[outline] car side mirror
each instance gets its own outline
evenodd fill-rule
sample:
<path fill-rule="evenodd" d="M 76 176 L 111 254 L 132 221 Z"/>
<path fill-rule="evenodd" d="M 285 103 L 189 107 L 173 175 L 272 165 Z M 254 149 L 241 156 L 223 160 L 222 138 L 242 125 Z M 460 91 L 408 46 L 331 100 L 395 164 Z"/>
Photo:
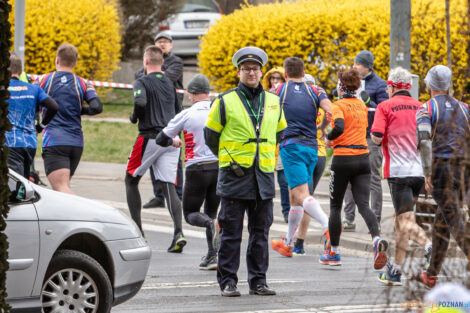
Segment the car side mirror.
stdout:
<path fill-rule="evenodd" d="M 10 201 L 15 202 L 25 202 L 34 199 L 35 195 L 34 191 L 29 184 L 24 184 L 20 181 L 17 181 L 16 184 L 15 190 L 12 191 L 10 197 Z"/>

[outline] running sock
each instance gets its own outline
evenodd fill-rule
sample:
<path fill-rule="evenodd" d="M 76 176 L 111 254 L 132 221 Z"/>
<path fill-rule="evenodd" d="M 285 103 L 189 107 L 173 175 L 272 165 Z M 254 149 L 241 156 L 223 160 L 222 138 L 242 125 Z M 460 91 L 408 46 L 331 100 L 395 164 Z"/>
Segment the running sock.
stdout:
<path fill-rule="evenodd" d="M 373 237 L 372 241 L 374 244 L 376 240 L 380 240 L 380 237 L 379 236 L 374 236 L 376 237 Z"/>
<path fill-rule="evenodd" d="M 334 252 L 335 254 L 339 254 L 339 247 L 331 247 L 331 252 Z"/>
<path fill-rule="evenodd" d="M 289 213 L 288 224 L 288 231 L 285 240 L 285 244 L 288 245 L 292 245 L 293 238 L 302 219 L 303 213 L 303 208 L 300 206 L 291 206 Z"/>
<path fill-rule="evenodd" d="M 401 273 L 401 266 L 394 263 L 393 263 L 391 271 L 392 274 L 395 275 L 398 273 Z"/>
<path fill-rule="evenodd" d="M 296 247 L 294 248 L 303 248 L 304 240 L 304 239 L 297 238 L 297 239 L 294 246 Z"/>
<path fill-rule="evenodd" d="M 176 192 L 175 185 L 171 183 L 158 181 L 161 185 L 164 196 L 166 200 L 168 209 L 173 221 L 174 225 L 174 235 L 182 234 L 182 212 L 181 203 Z"/>
<path fill-rule="evenodd" d="M 432 242 L 428 242 L 425 246 L 425 249 L 426 253 L 430 254 L 432 251 Z"/>
<path fill-rule="evenodd" d="M 303 207 L 306 213 L 319 222 L 322 226 L 325 232 L 328 228 L 328 218 L 327 216 L 322 209 L 318 201 L 316 200 L 311 196 L 310 196 L 303 200 Z"/>

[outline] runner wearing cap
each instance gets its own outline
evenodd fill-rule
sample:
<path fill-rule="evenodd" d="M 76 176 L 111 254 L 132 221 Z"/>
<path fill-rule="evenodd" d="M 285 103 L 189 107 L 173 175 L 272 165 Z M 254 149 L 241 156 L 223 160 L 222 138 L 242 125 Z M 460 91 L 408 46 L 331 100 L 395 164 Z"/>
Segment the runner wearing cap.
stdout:
<path fill-rule="evenodd" d="M 264 51 L 255 47 L 246 47 L 239 50 L 233 55 L 232 62 L 238 69 L 237 73 L 240 81 L 237 87 L 220 95 L 214 100 L 204 129 L 206 143 L 219 159 L 219 169 L 217 193 L 221 198 L 221 207 L 218 217 L 220 228 L 220 245 L 218 253 L 218 264 L 217 279 L 223 296 L 241 296 L 237 287 L 238 279 L 237 275 L 240 259 L 240 247 L 242 236 L 244 215 L 246 210 L 248 217 L 248 226 L 249 236 L 246 256 L 250 294 L 261 295 L 275 295 L 275 291 L 267 286 L 266 277 L 269 261 L 268 237 L 270 227 L 273 221 L 273 199 L 275 195 L 274 181 L 275 149 L 282 130 L 287 126 L 276 95 L 264 90 L 260 83 L 262 75 L 261 67 L 267 63 L 268 57 Z"/>
<path fill-rule="evenodd" d="M 218 170 L 218 159 L 205 144 L 203 129 L 210 109 L 210 101 L 209 97 L 210 87 L 207 77 L 201 74 L 197 74 L 192 78 L 187 87 L 188 94 L 192 103 L 191 107 L 177 114 L 159 134 L 156 139 L 157 145 L 181 147 L 182 143 L 178 136 L 183 130 L 185 143 L 185 168 L 186 180 L 183 193 L 183 212 L 185 220 L 192 226 L 206 227 L 206 233 L 208 252 L 202 259 L 199 268 L 203 270 L 213 270 L 217 269 L 218 226 L 216 220 L 217 210 L 221 199 L 216 193 Z M 204 202 L 204 213 L 200 213 L 200 208 Z"/>
<path fill-rule="evenodd" d="M 426 251 L 426 255 L 430 257 L 432 246 L 424 231 L 415 221 L 414 210 L 416 200 L 424 186 L 424 180 L 420 157 L 417 148 L 416 123 L 416 112 L 421 105 L 419 101 L 413 98 L 409 92 L 411 88 L 412 73 L 398 66 L 390 72 L 387 84 L 390 99 L 382 102 L 378 105 L 375 114 L 374 122 L 371 129 L 371 138 L 376 145 L 381 144 L 384 158 L 383 175 L 388 181 L 390 192 L 395 210 L 394 220 L 395 236 L 395 258 L 393 263 L 387 264 L 387 270 L 379 275 L 379 281 L 389 285 L 401 285 L 402 266 L 406 255 L 406 249 L 410 239 L 418 243 Z"/>
<path fill-rule="evenodd" d="M 470 241 L 465 238 L 468 234 L 465 223 L 465 215 L 462 209 L 465 199 L 469 202 L 470 188 L 470 166 L 468 162 L 468 156 L 470 152 L 470 118 L 468 105 L 450 96 L 448 91 L 452 78 L 452 71 L 444 65 L 436 65 L 429 70 L 424 81 L 432 99 L 423 104 L 416 115 L 418 136 L 418 143 L 425 180 L 425 188 L 433 197 L 437 204 L 437 210 L 435 214 L 434 227 L 432 242 L 433 247 L 430 265 L 427 270 L 420 275 L 419 280 L 429 287 L 434 287 L 444 261 L 449 244 L 451 232 L 457 243 L 469 260 L 466 270 L 470 272 Z M 470 284 L 470 280 L 466 281 Z"/>

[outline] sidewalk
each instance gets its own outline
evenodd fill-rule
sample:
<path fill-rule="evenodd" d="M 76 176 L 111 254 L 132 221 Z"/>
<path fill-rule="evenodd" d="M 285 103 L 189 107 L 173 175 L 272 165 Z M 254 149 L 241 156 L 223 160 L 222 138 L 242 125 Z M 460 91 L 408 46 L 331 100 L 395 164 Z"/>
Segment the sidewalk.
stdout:
<path fill-rule="evenodd" d="M 124 185 L 124 180 L 126 165 L 122 164 L 107 163 L 89 162 L 82 161 L 79 166 L 73 178 L 75 180 L 121 181 Z M 341 236 L 340 245 L 345 248 L 355 250 L 372 252 L 372 241 L 366 225 L 364 221 L 356 210 L 356 232 L 343 232 Z M 393 255 L 394 240 L 393 223 L 394 210 L 386 180 L 382 180 L 383 198 L 383 203 L 381 227 L 382 229 L 381 236 L 389 241 L 390 245 L 390 255 Z M 322 205 L 323 210 L 329 215 L 328 195 L 329 185 L 329 179 L 325 177 L 320 181 L 315 194 L 323 204 Z M 316 227 L 311 227 L 305 240 L 306 244 L 313 244 L 317 245 L 321 243 L 322 232 L 316 221 L 311 224 L 317 224 Z M 274 211 L 275 223 L 285 225 L 281 212 L 280 205 L 275 204 Z M 424 251 L 419 247 L 415 245 L 410 245 L 409 250 L 413 252 L 416 256 L 422 257 Z M 35 159 L 36 168 L 43 177 L 44 174 L 43 159 Z M 149 175 L 145 175 L 141 182 L 146 184 L 150 183 Z M 455 255 L 455 246 L 452 250 L 453 244 L 448 252 L 449 256 Z M 276 183 L 276 191 L 277 197 L 279 200 L 279 190 Z M 271 234 L 274 236 L 275 232 L 272 228 Z M 44 178 L 45 182 L 48 179 Z"/>

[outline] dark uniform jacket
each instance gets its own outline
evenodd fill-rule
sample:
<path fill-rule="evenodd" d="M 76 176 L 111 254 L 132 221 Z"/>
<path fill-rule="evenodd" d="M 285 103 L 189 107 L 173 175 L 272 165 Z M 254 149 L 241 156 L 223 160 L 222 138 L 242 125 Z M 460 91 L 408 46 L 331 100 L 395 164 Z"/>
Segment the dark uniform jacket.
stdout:
<path fill-rule="evenodd" d="M 217 186 L 217 195 L 222 197 L 247 200 L 255 200 L 258 196 L 263 200 L 271 199 L 275 197 L 274 173 L 266 173 L 260 170 L 259 165 L 259 158 L 257 153 L 252 167 L 248 168 L 243 168 L 245 175 L 241 177 L 236 176 L 229 167 L 219 168 L 219 174 Z M 240 91 L 243 91 L 253 107 L 253 111 L 257 112 L 260 105 L 264 105 L 265 96 L 261 98 L 263 103 L 259 104 L 259 96 L 263 89 L 261 84 L 256 88 L 251 88 L 239 83 L 237 88 L 233 89 L 237 92 L 249 115 L 253 124 L 256 125 L 256 120 L 251 111 L 245 98 Z M 220 134 L 212 130 L 205 127 L 204 132 L 206 144 L 217 157 L 218 154 Z M 225 126 L 225 103 L 221 98 L 220 105 L 221 124 Z M 263 115 L 260 115 L 259 120 L 261 125 Z M 279 142 L 280 132 L 277 137 Z"/>
<path fill-rule="evenodd" d="M 367 91 L 370 97 L 370 102 L 369 107 L 375 109 L 378 105 L 380 103 L 384 101 L 390 99 L 386 91 L 387 87 L 387 83 L 382 79 L 375 74 L 375 72 L 372 72 L 364 78 L 365 82 L 365 91 Z M 374 121 L 375 111 L 368 111 L 368 119 L 367 138 L 370 138 L 370 130 Z"/>
<path fill-rule="evenodd" d="M 162 66 L 162 70 L 169 79 L 173 82 L 174 88 L 182 90 L 183 88 L 183 63 L 182 59 L 170 52 L 169 54 L 164 55 L 164 63 Z M 136 80 L 144 75 L 144 67 L 141 67 L 135 74 L 135 78 Z M 178 93 L 177 96 L 180 105 L 182 105 L 184 94 L 182 93 Z"/>

